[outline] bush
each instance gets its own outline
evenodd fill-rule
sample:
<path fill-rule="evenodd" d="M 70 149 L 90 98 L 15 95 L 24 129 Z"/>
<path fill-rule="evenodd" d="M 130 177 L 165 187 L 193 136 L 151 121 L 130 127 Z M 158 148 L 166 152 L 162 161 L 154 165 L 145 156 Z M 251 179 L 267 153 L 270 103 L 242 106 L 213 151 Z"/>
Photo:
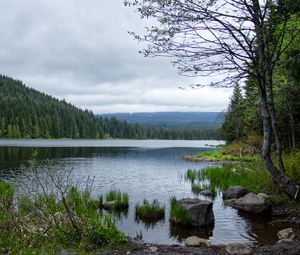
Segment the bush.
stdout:
<path fill-rule="evenodd" d="M 165 207 L 160 204 L 157 199 L 154 199 L 150 204 L 145 198 L 142 205 L 138 205 L 138 203 L 135 207 L 135 214 L 137 219 L 163 219 L 165 214 Z"/>
<path fill-rule="evenodd" d="M 296 151 L 294 151 L 289 154 L 284 155 L 284 161 L 287 175 L 289 176 L 297 182 L 297 184 L 300 184 L 300 151 L 298 150 Z"/>

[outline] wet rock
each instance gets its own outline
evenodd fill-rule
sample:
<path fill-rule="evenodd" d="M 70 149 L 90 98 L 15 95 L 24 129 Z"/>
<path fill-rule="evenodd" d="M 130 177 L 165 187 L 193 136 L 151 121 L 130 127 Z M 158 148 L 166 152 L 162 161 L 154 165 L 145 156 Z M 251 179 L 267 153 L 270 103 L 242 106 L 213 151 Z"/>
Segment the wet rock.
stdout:
<path fill-rule="evenodd" d="M 295 241 L 295 239 L 291 238 L 284 238 L 286 239 L 281 239 L 277 242 L 278 244 L 283 243 L 290 243 Z"/>
<path fill-rule="evenodd" d="M 201 195 L 208 196 L 212 196 L 213 194 L 211 190 L 204 190 L 199 193 Z"/>
<path fill-rule="evenodd" d="M 196 236 L 192 236 L 188 237 L 185 241 L 186 246 L 191 246 L 195 247 L 196 246 L 205 246 L 209 247 L 210 245 L 210 244 L 209 240 L 200 238 Z"/>
<path fill-rule="evenodd" d="M 296 239 L 296 235 L 292 228 L 281 229 L 277 234 L 277 238 L 278 236 L 279 241 L 284 240 L 286 240 L 283 242 L 289 242 L 289 240 L 295 241 L 294 240 Z"/>
<path fill-rule="evenodd" d="M 270 203 L 264 198 L 253 193 L 248 193 L 248 194 L 238 199 L 231 199 L 226 201 L 227 204 L 235 208 L 254 214 L 258 214 L 265 213 L 269 211 L 270 211 Z"/>
<path fill-rule="evenodd" d="M 177 201 L 177 203 L 185 208 L 191 219 L 189 223 L 189 225 L 195 226 L 198 227 L 205 226 L 209 226 L 214 224 L 213 203 L 210 201 L 197 199 L 197 198 L 191 199 L 193 198 L 185 198 Z M 173 222 L 181 224 L 180 219 L 173 219 Z"/>
<path fill-rule="evenodd" d="M 158 251 L 158 247 L 152 246 L 150 247 L 149 248 L 150 252 L 152 253 L 156 253 Z"/>
<path fill-rule="evenodd" d="M 224 200 L 231 199 L 235 199 L 245 196 L 248 192 L 244 187 L 240 186 L 233 186 L 227 189 L 227 190 L 223 192 L 223 198 Z"/>
<path fill-rule="evenodd" d="M 251 254 L 252 252 L 252 248 L 245 244 L 235 243 L 227 245 L 225 249 L 228 254 L 237 255 L 244 255 Z"/>

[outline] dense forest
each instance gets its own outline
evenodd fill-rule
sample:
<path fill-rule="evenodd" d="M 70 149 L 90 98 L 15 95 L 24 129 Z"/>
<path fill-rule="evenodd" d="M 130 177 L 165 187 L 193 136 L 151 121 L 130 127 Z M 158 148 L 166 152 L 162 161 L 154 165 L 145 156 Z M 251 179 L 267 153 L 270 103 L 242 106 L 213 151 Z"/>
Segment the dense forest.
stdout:
<path fill-rule="evenodd" d="M 276 119 L 284 149 L 296 148 L 300 148 L 300 57 L 300 34 L 298 33 L 293 40 L 290 40 L 288 33 L 283 40 L 282 47 L 287 47 L 287 50 L 281 55 L 279 60 L 274 69 L 272 78 L 273 86 L 274 106 L 277 114 Z M 229 142 L 240 140 L 257 142 L 262 140 L 263 129 L 260 108 L 260 104 L 257 81 L 250 77 L 248 77 L 243 85 L 235 84 L 233 92 L 221 131 L 222 137 Z M 287 24 L 287 27 L 294 27 L 300 24 L 300 5 L 293 1 L 289 1 L 289 13 L 291 17 Z"/>
<path fill-rule="evenodd" d="M 21 82 L 5 76 L 0 76 L 0 138 L 94 138 L 92 139 L 115 138 L 144 139 L 214 139 L 219 138 L 217 130 L 213 129 L 204 130 L 196 129 L 180 129 L 158 128 L 148 128 L 138 124 L 131 124 L 125 121 L 121 121 L 114 118 L 104 118 L 95 116 L 92 112 L 87 110 L 83 111 L 68 103 L 63 100 L 56 99 L 50 96 L 27 87 Z"/>

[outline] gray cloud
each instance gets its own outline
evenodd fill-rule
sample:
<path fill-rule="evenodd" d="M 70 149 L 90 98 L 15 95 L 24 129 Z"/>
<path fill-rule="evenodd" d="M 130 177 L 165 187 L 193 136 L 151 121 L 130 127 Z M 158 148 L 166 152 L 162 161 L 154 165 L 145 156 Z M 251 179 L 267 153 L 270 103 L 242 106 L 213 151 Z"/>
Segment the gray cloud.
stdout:
<path fill-rule="evenodd" d="M 143 31 L 144 24 L 133 10 L 123 6 L 122 0 L 105 1 L 101 0 L 29 0 L 25 1 L 15 0 L 1 0 L 0 5 L 0 70 L 5 74 L 24 81 L 27 85 L 60 98 L 64 98 L 74 104 L 82 108 L 88 108 L 97 113 L 103 112 L 140 111 L 171 111 L 175 110 L 210 111 L 225 110 L 231 90 L 219 89 L 209 89 L 180 91 L 177 87 L 198 82 L 198 79 L 185 78 L 178 76 L 168 59 L 151 59 L 145 58 L 137 53 L 141 46 L 127 34 L 127 30 L 136 31 Z"/>

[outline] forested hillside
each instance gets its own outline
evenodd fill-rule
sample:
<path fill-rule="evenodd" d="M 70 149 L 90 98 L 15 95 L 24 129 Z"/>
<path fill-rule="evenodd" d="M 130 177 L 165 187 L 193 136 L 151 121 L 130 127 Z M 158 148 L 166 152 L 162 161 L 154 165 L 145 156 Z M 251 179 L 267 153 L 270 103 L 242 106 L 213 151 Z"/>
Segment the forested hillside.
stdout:
<path fill-rule="evenodd" d="M 120 121 L 115 118 L 98 118 L 92 112 L 87 110 L 83 111 L 68 103 L 63 100 L 56 99 L 50 96 L 27 87 L 20 81 L 1 75 L 0 80 L 0 138 L 107 138 L 162 139 L 214 139 L 218 138 L 218 133 L 215 129 L 209 130 L 200 130 L 148 128 L 138 124 L 130 124 L 125 121 Z"/>
<path fill-rule="evenodd" d="M 106 117 L 114 117 L 120 120 L 126 121 L 130 123 L 135 123 L 142 124 L 147 127 L 168 128 L 177 128 L 200 129 L 211 129 L 218 128 L 222 123 L 224 119 L 224 112 L 141 112 L 137 113 L 126 113 L 104 114 L 99 116 Z"/>

